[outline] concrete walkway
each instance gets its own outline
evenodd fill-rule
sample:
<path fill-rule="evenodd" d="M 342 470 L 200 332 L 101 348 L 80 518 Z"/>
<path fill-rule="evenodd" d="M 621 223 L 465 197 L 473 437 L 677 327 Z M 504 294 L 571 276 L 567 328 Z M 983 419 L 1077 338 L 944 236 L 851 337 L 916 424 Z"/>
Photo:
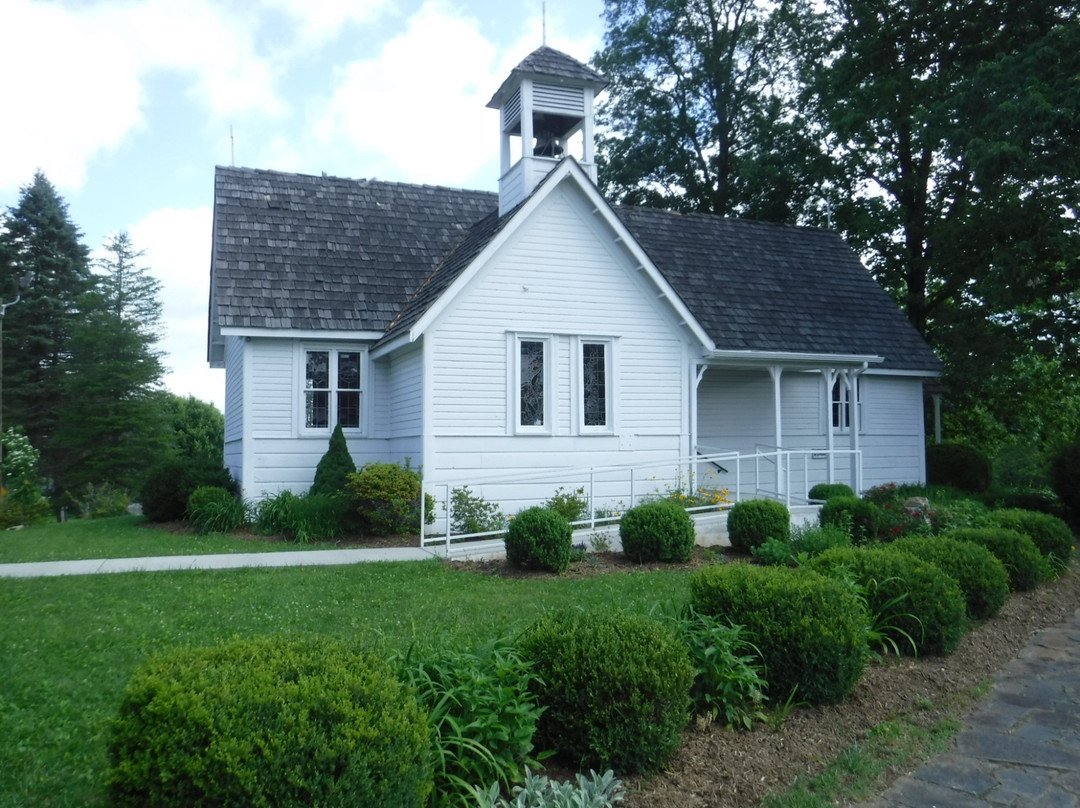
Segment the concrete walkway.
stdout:
<path fill-rule="evenodd" d="M 880 797 L 855 808 L 1074 808 L 1080 807 L 1080 610 L 1071 619 L 1036 634 L 1021 654 L 996 674 L 992 691 L 966 720 L 951 749 L 918 767 L 912 774 L 900 778 Z"/>

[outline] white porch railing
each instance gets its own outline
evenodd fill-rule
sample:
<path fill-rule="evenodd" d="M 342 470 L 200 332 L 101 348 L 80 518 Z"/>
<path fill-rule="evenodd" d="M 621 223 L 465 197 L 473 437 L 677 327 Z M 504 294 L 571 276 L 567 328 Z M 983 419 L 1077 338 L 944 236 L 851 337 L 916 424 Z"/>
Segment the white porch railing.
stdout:
<path fill-rule="evenodd" d="M 823 474 L 814 473 L 820 461 L 822 472 L 831 466 L 829 456 L 849 456 L 855 467 L 855 478 L 862 479 L 860 450 L 787 449 L 759 446 L 753 454 L 725 451 L 708 451 L 689 457 L 624 465 L 550 468 L 536 471 L 486 476 L 471 475 L 423 481 L 423 493 L 432 495 L 443 506 L 430 532 L 422 530 L 421 545 L 425 547 L 443 545 L 448 555 L 452 546 L 467 543 L 501 543 L 504 530 L 454 534 L 453 491 L 467 485 L 474 493 L 490 488 L 530 493 L 513 497 L 488 497 L 491 502 L 509 499 L 540 504 L 546 497 L 536 493 L 542 489 L 552 494 L 556 488 L 577 492 L 587 503 L 589 517 L 572 523 L 574 527 L 591 529 L 618 523 L 622 513 L 646 499 L 681 492 L 691 498 L 703 492 L 725 490 L 727 504 L 713 503 L 686 508 L 693 513 L 722 509 L 745 498 L 774 498 L 788 505 L 809 503 L 809 491 L 813 484 L 824 480 Z M 743 479 L 753 463 L 753 488 Z M 425 522 L 425 497 L 421 498 L 421 522 Z"/>

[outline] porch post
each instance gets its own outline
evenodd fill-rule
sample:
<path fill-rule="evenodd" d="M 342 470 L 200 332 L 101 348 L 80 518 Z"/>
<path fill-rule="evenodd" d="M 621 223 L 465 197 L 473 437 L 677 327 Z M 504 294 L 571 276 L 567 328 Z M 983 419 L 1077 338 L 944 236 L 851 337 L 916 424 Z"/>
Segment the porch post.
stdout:
<path fill-rule="evenodd" d="M 697 465 L 696 456 L 698 452 L 698 438 L 699 386 L 706 369 L 706 365 L 690 362 L 691 378 L 690 403 L 690 445 L 688 454 L 691 463 L 689 481 L 692 491 L 697 489 L 696 477 Z"/>
<path fill-rule="evenodd" d="M 832 390 L 837 378 L 838 372 L 835 368 L 821 368 L 824 385 L 826 447 L 827 453 L 827 475 L 826 482 L 832 485 L 835 481 L 834 452 L 834 432 L 832 412 Z"/>
<path fill-rule="evenodd" d="M 775 431 L 776 467 L 776 489 L 778 495 L 784 493 L 784 483 L 781 465 L 782 430 L 781 378 L 783 370 L 781 366 L 774 365 L 769 367 L 769 372 L 773 382 Z"/>
<path fill-rule="evenodd" d="M 858 392 L 858 381 L 864 367 L 860 369 L 847 370 L 844 375 L 848 392 L 848 400 L 850 411 L 850 445 L 852 450 L 851 463 L 851 486 L 858 495 L 862 489 L 861 463 L 858 456 L 860 445 L 861 416 L 860 399 Z"/>
<path fill-rule="evenodd" d="M 942 398 L 941 393 L 936 392 L 932 394 L 934 410 L 934 430 L 935 444 L 942 444 L 942 439 L 941 408 Z"/>

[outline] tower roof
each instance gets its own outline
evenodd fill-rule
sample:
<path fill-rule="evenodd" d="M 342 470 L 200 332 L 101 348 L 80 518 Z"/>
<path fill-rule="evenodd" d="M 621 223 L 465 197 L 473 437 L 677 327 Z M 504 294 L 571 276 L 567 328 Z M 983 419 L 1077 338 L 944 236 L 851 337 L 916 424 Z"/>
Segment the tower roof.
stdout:
<path fill-rule="evenodd" d="M 545 45 L 537 49 L 524 58 L 511 72 L 486 106 L 493 108 L 500 107 L 505 94 L 518 84 L 522 77 L 542 77 L 562 83 L 584 84 L 593 88 L 594 95 L 604 89 L 609 83 L 605 77 L 593 69 L 562 52 Z"/>

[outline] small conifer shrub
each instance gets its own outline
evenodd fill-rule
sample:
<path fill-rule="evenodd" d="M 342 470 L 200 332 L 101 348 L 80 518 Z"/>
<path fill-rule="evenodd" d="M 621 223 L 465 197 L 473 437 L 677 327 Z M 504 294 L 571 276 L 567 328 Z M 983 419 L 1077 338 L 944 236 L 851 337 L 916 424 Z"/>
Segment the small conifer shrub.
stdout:
<path fill-rule="evenodd" d="M 350 453 L 340 424 L 337 424 L 330 438 L 328 449 L 317 465 L 313 482 L 309 494 L 333 496 L 344 491 L 348 476 L 356 472 L 356 467 Z"/>

